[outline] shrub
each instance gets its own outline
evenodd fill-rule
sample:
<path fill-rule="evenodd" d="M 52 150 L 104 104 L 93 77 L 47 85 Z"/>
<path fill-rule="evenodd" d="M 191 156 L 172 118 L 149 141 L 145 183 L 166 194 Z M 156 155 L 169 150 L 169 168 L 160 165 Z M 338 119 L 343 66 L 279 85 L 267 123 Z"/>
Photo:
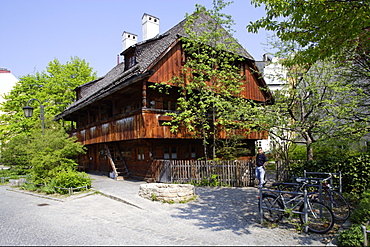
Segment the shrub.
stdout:
<path fill-rule="evenodd" d="M 337 171 L 342 171 L 342 180 L 346 182 L 343 183 L 343 190 L 347 192 L 352 192 L 356 193 L 360 195 L 368 189 L 370 185 L 368 177 L 370 172 L 370 155 L 364 154 L 349 157 L 346 162 L 336 163 L 334 169 Z"/>
<path fill-rule="evenodd" d="M 338 239 L 338 246 L 362 246 L 364 241 L 363 233 L 362 232 L 361 225 L 367 225 L 367 223 L 370 219 L 370 190 L 367 190 L 361 195 L 362 197 L 359 203 L 356 208 L 352 214 L 350 219 L 353 224 L 350 229 L 344 231 L 339 234 Z M 367 228 L 368 229 L 370 228 L 368 225 Z"/>
<path fill-rule="evenodd" d="M 53 184 L 54 183 L 50 183 L 44 186 L 41 186 L 40 189 L 41 191 L 47 194 L 52 194 L 56 193 L 56 190 Z"/>
<path fill-rule="evenodd" d="M 222 184 L 219 180 L 218 182 L 218 175 L 216 174 L 211 174 L 211 176 L 210 177 L 206 177 L 202 179 L 199 183 L 193 183 L 193 185 L 198 186 L 209 186 L 213 187 L 222 186 Z"/>
<path fill-rule="evenodd" d="M 30 142 L 28 145 L 31 154 L 30 161 L 32 166 L 31 173 L 33 177 L 33 182 L 37 184 L 46 184 L 50 183 L 53 177 L 57 176 L 59 172 L 68 171 L 77 167 L 77 163 L 75 162 L 75 158 L 79 154 L 84 152 L 84 146 L 74 140 L 76 138 L 69 138 L 62 128 L 59 129 L 54 129 L 46 131 L 44 136 L 37 132 L 32 134 Z"/>
<path fill-rule="evenodd" d="M 355 224 L 360 224 L 365 225 L 369 220 L 370 222 L 370 190 L 368 190 L 362 194 L 362 198 L 354 211 L 351 216 L 351 222 Z"/>
<path fill-rule="evenodd" d="M 36 185 L 32 183 L 25 183 L 19 188 L 21 189 L 31 191 L 36 191 L 38 189 Z"/>
<path fill-rule="evenodd" d="M 298 145 L 294 143 L 290 145 L 288 152 L 288 156 L 290 160 L 305 160 L 307 156 L 306 146 L 302 145 Z"/>
<path fill-rule="evenodd" d="M 355 155 L 353 156 L 349 155 L 340 159 L 333 158 L 329 157 L 324 158 L 320 160 L 304 161 L 300 161 L 290 162 L 286 167 L 286 168 L 290 175 L 303 176 L 303 171 L 327 172 L 338 173 L 340 170 L 342 174 L 343 187 L 343 191 L 346 192 L 356 194 L 355 197 L 361 195 L 369 186 L 368 174 L 370 173 L 370 155 L 366 154 L 359 155 Z"/>
<path fill-rule="evenodd" d="M 74 188 L 88 186 L 86 187 L 91 187 L 91 178 L 86 173 L 82 172 L 78 172 L 74 170 L 70 169 L 69 170 L 65 170 L 58 172 L 52 182 L 56 187 L 65 188 Z M 68 191 L 56 188 L 58 189 L 55 190 L 59 193 L 63 194 L 68 193 Z"/>
<path fill-rule="evenodd" d="M 55 126 L 54 128 L 45 130 L 45 135 L 41 134 L 39 130 L 30 133 L 30 135 L 21 135 L 11 140 L 5 150 L 6 156 L 2 160 L 17 167 L 25 167 L 20 164 L 24 163 L 32 177 L 30 182 L 36 185 L 40 184 L 44 185 L 37 189 L 49 194 L 57 192 L 62 193 L 69 192 L 64 190 L 57 190 L 53 187 L 69 188 L 73 188 L 86 186 L 91 187 L 91 180 L 86 173 L 80 173 L 76 171 L 77 164 L 75 160 L 78 154 L 84 153 L 85 147 L 76 141 L 76 137 L 70 138 L 63 128 Z M 31 185 L 27 185 L 22 188 L 26 189 L 35 190 Z M 12 146 L 14 149 L 12 152 Z"/>
<path fill-rule="evenodd" d="M 353 224 L 350 228 L 350 229 L 345 230 L 339 234 L 338 239 L 338 246 L 362 246 L 364 241 L 364 239 L 362 231 L 361 226 L 357 224 Z"/>

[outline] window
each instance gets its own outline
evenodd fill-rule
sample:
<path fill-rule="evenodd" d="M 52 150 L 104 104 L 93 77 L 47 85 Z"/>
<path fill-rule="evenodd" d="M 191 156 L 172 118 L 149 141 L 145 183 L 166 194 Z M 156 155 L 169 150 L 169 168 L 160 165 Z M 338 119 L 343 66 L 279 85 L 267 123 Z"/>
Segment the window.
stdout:
<path fill-rule="evenodd" d="M 171 110 L 175 111 L 176 109 L 176 102 L 172 101 L 170 103 L 170 110 Z"/>
<path fill-rule="evenodd" d="M 128 69 L 129 68 L 130 68 L 135 65 L 136 61 L 136 60 L 135 56 L 133 56 L 129 57 Z"/>
<path fill-rule="evenodd" d="M 196 158 L 196 152 L 195 147 L 191 147 L 191 158 Z"/>
<path fill-rule="evenodd" d="M 171 149 L 171 159 L 177 159 L 177 154 L 176 149 L 177 148 L 173 147 Z"/>
<path fill-rule="evenodd" d="M 177 159 L 177 148 L 175 147 L 168 147 L 164 148 L 164 159 Z"/>
<path fill-rule="evenodd" d="M 263 141 L 259 140 L 257 142 L 257 147 L 262 147 L 262 142 Z"/>
<path fill-rule="evenodd" d="M 176 102 L 174 101 L 170 101 L 164 100 L 163 103 L 163 110 L 168 110 L 175 111 L 176 109 Z"/>
<path fill-rule="evenodd" d="M 164 151 L 164 159 L 170 159 L 170 153 L 169 148 L 165 148 Z"/>
<path fill-rule="evenodd" d="M 196 157 L 196 148 L 194 147 L 190 147 L 189 149 L 189 146 L 186 150 L 186 158 L 189 159 L 195 159 Z"/>
<path fill-rule="evenodd" d="M 144 160 L 145 159 L 144 150 L 145 149 L 137 149 L 137 159 L 140 160 Z"/>
<path fill-rule="evenodd" d="M 168 106 L 168 101 L 163 101 L 163 110 L 168 110 L 169 109 Z"/>

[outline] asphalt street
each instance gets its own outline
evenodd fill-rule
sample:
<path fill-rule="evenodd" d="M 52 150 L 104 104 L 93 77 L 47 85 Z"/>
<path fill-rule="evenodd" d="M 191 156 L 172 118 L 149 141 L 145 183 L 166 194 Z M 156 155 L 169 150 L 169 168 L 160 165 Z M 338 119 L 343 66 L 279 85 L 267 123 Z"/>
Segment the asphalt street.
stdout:
<path fill-rule="evenodd" d="M 190 245 L 209 246 L 213 245 L 288 246 L 298 245 L 317 246 L 331 245 L 327 240 L 331 236 L 316 234 L 298 233 L 290 223 L 286 220 L 277 226 L 270 228 L 260 224 L 257 212 L 257 188 L 196 187 L 196 200 L 183 204 L 171 204 L 151 201 L 138 196 L 139 186 L 143 181 L 116 181 L 104 176 L 91 175 L 93 179 L 93 189 L 101 193 L 92 193 L 86 196 L 73 196 L 67 199 L 59 200 L 27 194 L 5 185 L 0 185 L 0 245 L 41 245 L 45 246 L 54 245 Z"/>

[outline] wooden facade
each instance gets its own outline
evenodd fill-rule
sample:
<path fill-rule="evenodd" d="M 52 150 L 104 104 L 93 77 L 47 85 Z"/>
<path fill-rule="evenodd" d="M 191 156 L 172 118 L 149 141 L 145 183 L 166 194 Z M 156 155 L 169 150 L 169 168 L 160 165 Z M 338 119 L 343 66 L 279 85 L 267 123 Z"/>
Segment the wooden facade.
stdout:
<path fill-rule="evenodd" d="M 87 172 L 107 174 L 121 165 L 131 177 L 142 179 L 151 179 L 158 180 L 158 167 L 155 160 L 193 160 L 203 157 L 203 147 L 201 138 L 196 138 L 185 129 L 181 129 L 176 133 L 172 133 L 169 126 L 162 124 L 171 119 L 166 113 L 175 111 L 178 97 L 180 96 L 176 88 L 171 88 L 169 94 L 161 93 L 149 86 L 157 83 L 168 82 L 175 76 L 181 76 L 185 56 L 178 36 L 172 35 L 174 27 L 166 34 L 157 38 L 129 48 L 122 53 L 126 62 L 118 65 L 104 77 L 76 88 L 78 100 L 56 118 L 74 122 L 74 127 L 70 132 L 71 136 L 76 136 L 78 141 L 87 147 L 87 153 L 79 157 L 79 168 Z M 267 102 L 271 96 L 259 88 L 266 86 L 263 80 L 256 74 L 252 72 L 255 68 L 253 60 L 245 59 L 243 66 L 245 77 L 245 85 L 242 93 L 243 97 L 259 102 Z M 253 151 L 249 155 L 254 155 L 254 144 L 257 139 L 267 139 L 267 132 L 253 132 L 245 136 L 244 145 L 248 149 Z M 161 52 L 154 56 L 146 55 L 146 49 L 150 49 L 150 54 L 155 53 L 156 49 Z M 128 64 L 127 61 L 133 61 L 132 55 L 136 59 L 137 65 Z M 220 132 L 220 138 L 225 134 Z"/>

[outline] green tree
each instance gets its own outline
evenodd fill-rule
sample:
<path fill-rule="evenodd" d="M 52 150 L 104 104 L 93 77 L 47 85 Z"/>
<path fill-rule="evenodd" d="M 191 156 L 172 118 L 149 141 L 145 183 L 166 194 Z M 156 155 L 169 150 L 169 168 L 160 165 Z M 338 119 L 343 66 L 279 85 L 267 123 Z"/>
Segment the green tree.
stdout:
<path fill-rule="evenodd" d="M 233 23 L 231 16 L 221 13 L 221 10 L 230 4 L 219 0 L 213 0 L 213 9 L 209 10 L 200 5 L 196 5 L 196 10 L 192 15 L 188 15 L 186 20 L 185 27 L 186 35 L 181 38 L 186 56 L 186 61 L 183 72 L 184 76 L 181 78 L 174 78 L 172 82 L 180 88 L 181 97 L 178 100 L 178 112 L 170 114 L 173 117 L 171 123 L 172 127 L 171 131 L 177 131 L 180 126 L 184 126 L 195 135 L 203 139 L 204 152 L 206 159 L 209 155 L 216 159 L 216 144 L 220 131 L 226 131 L 230 136 L 226 138 L 231 138 L 233 131 L 239 127 L 242 121 L 235 121 L 242 119 L 242 115 L 251 107 L 250 103 L 239 95 L 245 82 L 244 76 L 240 74 L 242 57 L 238 55 L 238 51 L 241 47 L 232 36 L 232 31 L 231 27 Z M 213 147 L 210 153 L 206 150 L 209 143 Z M 221 148 L 225 151 L 225 147 Z"/>
<path fill-rule="evenodd" d="M 31 166 L 28 154 L 28 148 L 27 150 L 28 140 L 28 133 L 21 133 L 7 142 L 3 144 L 1 152 L 1 163 L 9 167 L 14 167 L 18 174 L 23 174 L 28 173 Z"/>
<path fill-rule="evenodd" d="M 368 43 L 370 32 L 370 6 L 368 1 L 356 0 L 283 0 L 278 1 L 274 0 L 251 0 L 255 7 L 265 6 L 266 16 L 258 20 L 247 25 L 247 29 L 252 32 L 258 32 L 259 29 L 264 29 L 275 32 L 279 39 L 285 42 L 297 42 L 303 49 L 297 51 L 296 56 L 292 58 L 294 63 L 305 64 L 311 64 L 319 60 L 325 59 L 335 55 L 345 55 L 348 59 L 348 53 L 357 54 L 359 49 L 363 51 L 369 49 L 364 49 L 364 44 Z"/>
<path fill-rule="evenodd" d="M 9 94 L 4 97 L 5 101 L 1 104 L 0 109 L 4 114 L 0 115 L 0 137 L 3 143 L 20 133 L 25 132 L 29 132 L 32 127 L 37 126 L 38 129 L 41 126 L 39 121 L 40 109 L 38 101 L 30 101 L 31 106 L 34 107 L 34 117 L 25 119 L 22 107 L 24 107 L 30 99 L 35 98 L 39 100 L 45 107 L 45 120 L 52 119 L 74 101 L 75 97 L 74 89 L 78 86 L 91 80 L 96 79 L 96 74 L 86 61 L 82 60 L 77 57 L 73 57 L 66 64 L 62 64 L 56 59 L 50 62 L 45 71 L 35 73 L 35 75 L 28 75 L 21 77 L 18 83 L 14 87 Z"/>
<path fill-rule="evenodd" d="M 272 136 L 277 137 L 281 140 L 296 143 L 300 143 L 306 145 L 307 151 L 307 159 L 311 161 L 314 157 L 313 148 L 315 143 L 325 142 L 330 139 L 337 139 L 343 141 L 347 139 L 358 139 L 368 132 L 368 125 L 363 121 L 354 121 L 353 114 L 358 111 L 358 101 L 363 98 L 363 94 L 352 94 L 356 89 L 354 84 L 348 84 L 344 78 L 340 76 L 342 70 L 336 67 L 334 61 L 326 60 L 327 61 L 315 63 L 308 68 L 295 67 L 289 70 L 286 78 L 285 89 L 274 92 L 275 104 L 261 108 L 265 117 L 258 119 L 259 125 L 267 128 Z"/>
<path fill-rule="evenodd" d="M 343 69 L 340 72 L 342 77 L 346 78 L 347 82 L 355 85 L 351 95 L 356 96 L 358 101 L 356 114 L 350 114 L 348 117 L 355 121 L 364 121 L 368 123 L 370 114 L 369 107 L 370 85 L 370 6 L 368 1 L 356 0 L 282 0 L 278 1 L 274 0 L 252 0 L 252 4 L 256 7 L 264 6 L 266 13 L 265 17 L 250 23 L 246 28 L 252 32 L 257 32 L 261 29 L 264 29 L 275 32 L 280 41 L 290 44 L 297 44 L 293 46 L 289 45 L 284 52 L 280 52 L 279 57 L 285 57 L 284 63 L 287 67 L 298 66 L 308 68 L 314 63 L 328 59 L 335 61 L 336 66 Z M 363 95 L 361 100 L 356 94 Z M 290 56 L 293 52 L 295 56 Z"/>

